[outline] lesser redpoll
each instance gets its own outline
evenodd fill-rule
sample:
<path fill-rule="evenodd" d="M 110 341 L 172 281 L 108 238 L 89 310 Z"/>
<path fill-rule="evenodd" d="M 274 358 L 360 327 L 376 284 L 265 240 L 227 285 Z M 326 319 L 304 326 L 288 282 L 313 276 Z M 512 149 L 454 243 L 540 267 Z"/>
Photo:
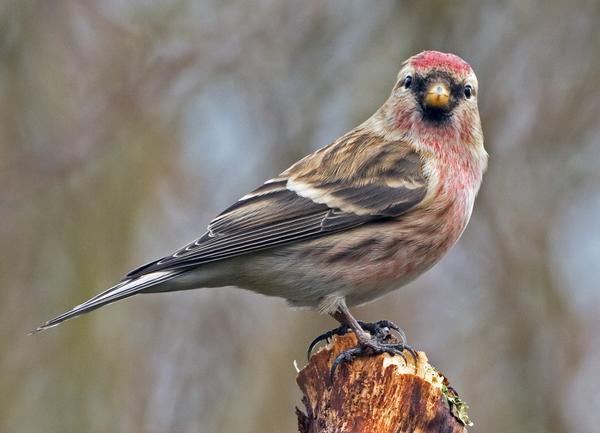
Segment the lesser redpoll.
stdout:
<path fill-rule="evenodd" d="M 362 346 L 375 349 L 379 347 L 348 311 L 348 307 L 369 302 L 411 281 L 435 264 L 459 238 L 468 222 L 487 162 L 477 104 L 478 86 L 475 74 L 465 61 L 455 55 L 426 50 L 404 62 L 389 98 L 369 119 L 329 145 L 307 156 L 242 198 L 210 222 L 205 235 L 172 254 L 133 270 L 115 286 L 40 326 L 38 330 L 49 328 L 71 318 L 136 294 L 233 285 L 267 295 L 283 297 L 292 305 L 310 307 L 329 313 L 344 325 L 354 330 Z"/>

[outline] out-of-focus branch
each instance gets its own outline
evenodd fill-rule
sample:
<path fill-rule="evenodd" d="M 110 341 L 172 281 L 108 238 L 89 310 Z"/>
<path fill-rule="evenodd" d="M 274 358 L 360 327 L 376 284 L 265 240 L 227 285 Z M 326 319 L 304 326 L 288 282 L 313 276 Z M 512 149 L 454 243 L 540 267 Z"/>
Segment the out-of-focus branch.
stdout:
<path fill-rule="evenodd" d="M 352 363 L 345 363 L 338 367 L 333 384 L 329 382 L 330 366 L 338 354 L 356 344 L 355 334 L 347 334 L 341 337 L 334 337 L 333 342 L 313 355 L 308 364 L 298 373 L 297 382 L 304 396 L 305 413 L 296 409 L 300 433 L 326 433 L 351 432 L 355 433 L 431 432 L 465 433 L 467 425 L 471 425 L 466 411 L 468 407 L 448 384 L 447 379 L 428 363 L 425 353 L 418 352 L 417 362 L 406 352 L 406 361 L 399 356 L 380 355 L 355 359 Z"/>

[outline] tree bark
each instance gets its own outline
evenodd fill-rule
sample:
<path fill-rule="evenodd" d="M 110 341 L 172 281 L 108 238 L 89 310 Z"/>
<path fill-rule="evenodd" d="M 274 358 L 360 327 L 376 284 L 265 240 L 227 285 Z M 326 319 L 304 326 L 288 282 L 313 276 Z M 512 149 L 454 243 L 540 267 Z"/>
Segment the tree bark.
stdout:
<path fill-rule="evenodd" d="M 471 425 L 466 411 L 468 407 L 449 385 L 447 379 L 428 363 L 425 353 L 418 352 L 416 365 L 411 355 L 406 351 L 406 361 L 400 356 L 381 355 L 357 358 L 338 367 L 332 384 L 329 379 L 331 364 L 340 352 L 356 345 L 356 338 L 352 332 L 340 337 L 334 337 L 333 342 L 322 348 L 311 357 L 308 364 L 298 373 L 297 382 L 304 396 L 303 401 L 306 413 L 296 408 L 300 433 L 389 433 L 408 432 L 431 433 L 435 432 L 454 433 L 466 433 L 466 425 Z"/>

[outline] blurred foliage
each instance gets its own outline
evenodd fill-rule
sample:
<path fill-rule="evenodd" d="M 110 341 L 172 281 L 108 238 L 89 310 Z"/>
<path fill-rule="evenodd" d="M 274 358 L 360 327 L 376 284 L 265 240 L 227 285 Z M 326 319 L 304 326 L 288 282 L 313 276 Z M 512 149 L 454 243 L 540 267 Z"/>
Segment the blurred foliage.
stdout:
<path fill-rule="evenodd" d="M 597 0 L 421 1 L 365 0 L 149 1 L 5 0 L 0 6 L 0 338 L 0 432 L 296 432 L 293 408 L 298 402 L 292 360 L 303 360 L 306 345 L 317 333 L 334 325 L 326 316 L 285 308 L 285 303 L 230 288 L 138 297 L 31 338 L 24 334 L 35 325 L 110 285 L 132 266 L 167 253 L 200 234 L 211 217 L 242 194 L 314 148 L 321 147 L 370 115 L 388 95 L 402 60 L 425 48 L 455 52 L 471 62 L 480 79 L 480 105 L 490 164 L 470 227 L 447 259 L 415 283 L 356 312 L 363 319 L 390 318 L 404 326 L 413 345 L 424 350 L 472 406 L 473 432 L 596 432 L 600 379 L 600 295 L 596 276 L 600 255 L 600 131 L 597 83 L 600 76 L 600 4 Z"/>

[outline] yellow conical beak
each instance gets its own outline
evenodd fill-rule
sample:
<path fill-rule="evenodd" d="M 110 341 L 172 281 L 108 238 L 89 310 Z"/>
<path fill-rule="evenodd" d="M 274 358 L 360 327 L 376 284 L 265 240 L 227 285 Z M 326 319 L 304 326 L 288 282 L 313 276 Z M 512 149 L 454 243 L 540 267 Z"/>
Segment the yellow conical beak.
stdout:
<path fill-rule="evenodd" d="M 424 104 L 426 108 L 438 109 L 439 110 L 446 110 L 449 108 L 450 98 L 450 91 L 447 84 L 443 82 L 433 82 L 429 87 L 426 92 L 424 99 Z"/>

